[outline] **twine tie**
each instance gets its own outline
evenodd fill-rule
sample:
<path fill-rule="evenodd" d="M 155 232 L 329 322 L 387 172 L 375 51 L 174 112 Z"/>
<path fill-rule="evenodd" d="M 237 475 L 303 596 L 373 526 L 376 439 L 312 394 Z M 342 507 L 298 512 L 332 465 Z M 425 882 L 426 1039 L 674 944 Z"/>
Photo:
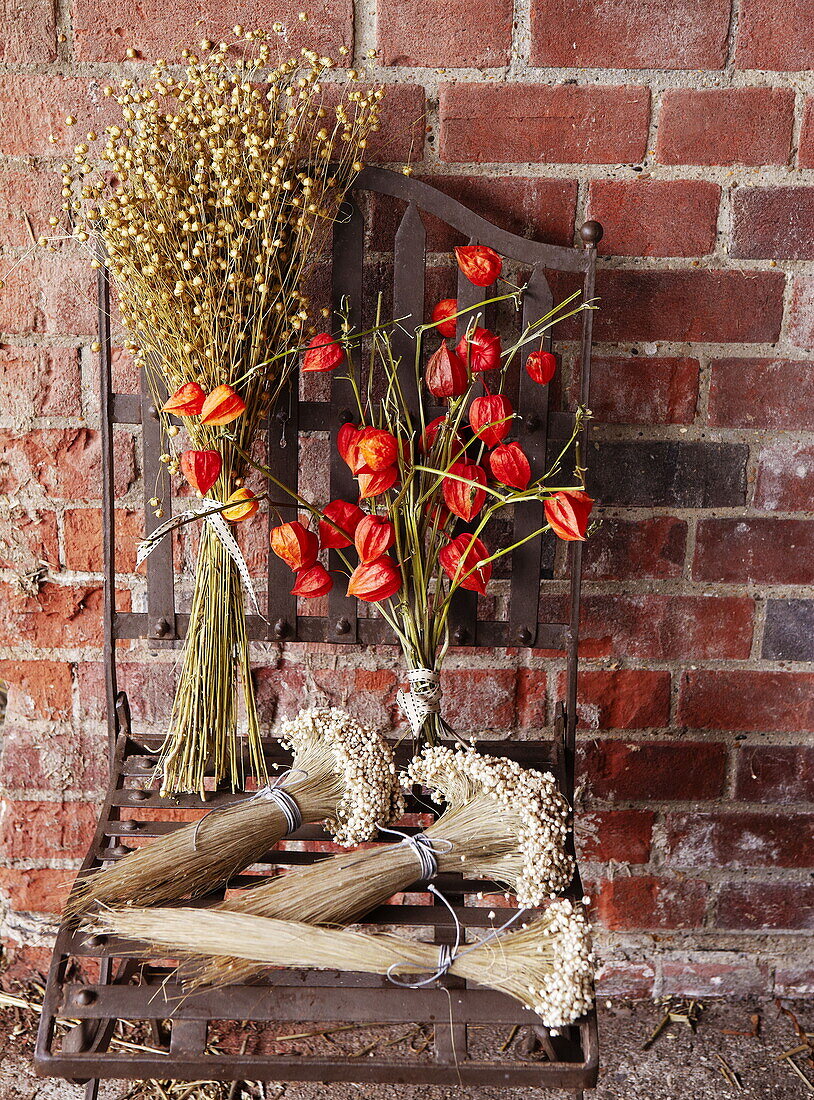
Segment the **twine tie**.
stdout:
<path fill-rule="evenodd" d="M 419 667 L 408 669 L 406 676 L 411 689 L 406 692 L 399 689 L 396 699 L 399 707 L 409 724 L 414 737 L 418 737 L 424 723 L 429 716 L 440 712 L 440 704 L 443 693 L 440 686 L 440 677 L 438 671 Z"/>
<path fill-rule="evenodd" d="M 297 803 L 290 793 L 283 789 L 283 784 L 296 773 L 307 779 L 308 773 L 300 768 L 289 768 L 280 773 L 273 781 L 244 798 L 227 806 L 217 807 L 211 810 L 198 821 L 193 836 L 193 850 L 198 852 L 198 832 L 204 821 L 213 814 L 249 804 L 256 801 L 269 801 L 275 803 L 281 811 L 286 821 L 286 836 L 296 831 L 303 825 L 302 813 Z"/>
<path fill-rule="evenodd" d="M 424 885 L 436 876 L 438 872 L 437 854 L 451 852 L 453 847 L 452 842 L 442 838 L 431 838 L 425 833 L 408 834 L 400 830 L 377 825 L 379 831 L 394 834 L 402 837 L 400 846 L 410 847 L 417 857 L 421 866 L 421 877 L 416 880 L 416 885 Z M 438 845 L 449 845 L 445 849 Z"/>

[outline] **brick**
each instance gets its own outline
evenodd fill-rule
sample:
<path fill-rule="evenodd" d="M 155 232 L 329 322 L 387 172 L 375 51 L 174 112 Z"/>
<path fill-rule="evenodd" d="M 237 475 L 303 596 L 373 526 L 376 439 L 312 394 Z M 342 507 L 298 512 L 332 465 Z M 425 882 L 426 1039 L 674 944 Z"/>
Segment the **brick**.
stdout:
<path fill-rule="evenodd" d="M 547 725 L 547 673 L 543 670 L 520 668 L 517 671 L 517 724 L 520 729 L 540 729 Z"/>
<path fill-rule="evenodd" d="M 735 779 L 735 797 L 741 800 L 769 803 L 814 802 L 814 747 L 805 745 L 795 746 L 784 745 L 754 746 L 742 746 L 738 754 Z"/>
<path fill-rule="evenodd" d="M 759 996 L 767 993 L 770 985 L 767 965 L 722 952 L 711 953 L 714 960 L 678 959 L 665 958 L 662 962 L 662 993 L 695 998 L 720 996 L 741 997 Z"/>
<path fill-rule="evenodd" d="M 598 920 L 609 930 L 658 929 L 680 929 L 697 927 L 703 919 L 709 887 L 702 881 L 687 879 L 679 881 L 646 876 L 638 876 L 602 882 L 594 894 L 594 904 Z"/>
<path fill-rule="evenodd" d="M 741 930 L 802 930 L 814 928 L 814 883 L 749 882 L 741 885 L 729 884 L 722 887 L 719 895 L 714 923 L 716 927 Z"/>
<path fill-rule="evenodd" d="M 81 725 L 72 729 L 67 736 L 65 723 L 10 719 L 4 726 L 3 744 L 0 748 L 0 774 L 3 792 L 13 792 L 12 796 L 26 800 L 36 797 L 33 792 L 48 792 L 56 802 L 71 794 L 81 799 L 97 797 L 106 789 L 108 780 L 108 752 L 106 731 L 100 727 L 92 728 Z"/>
<path fill-rule="evenodd" d="M 377 7 L 377 43 L 380 53 L 379 62 L 384 65 L 446 67 L 491 67 L 508 64 L 511 46 L 513 11 L 511 0 L 492 0 L 478 4 L 460 0 L 452 0 L 444 5 L 443 13 L 433 20 L 431 33 L 427 33 L 426 8 L 417 0 L 406 3 L 384 0 Z"/>
<path fill-rule="evenodd" d="M 25 870 L 0 867 L 0 896 L 4 897 L 10 909 L 20 912 L 31 912 L 55 914 L 60 913 L 70 892 L 72 874 L 64 870 L 42 869 L 31 869 Z"/>
<path fill-rule="evenodd" d="M 479 162 L 628 163 L 640 161 L 646 149 L 650 107 L 649 90 L 642 86 L 557 85 L 499 85 L 461 83 L 442 85 L 440 90 L 441 160 L 463 163 Z"/>
<path fill-rule="evenodd" d="M 491 223 L 518 236 L 560 245 L 571 246 L 573 239 L 577 192 L 577 181 L 513 176 L 490 176 L 486 177 L 469 175 L 423 177 L 425 181 L 477 213 Z M 404 211 L 401 205 L 371 195 L 373 208 L 369 231 L 369 247 L 377 251 L 392 249 L 396 229 Z M 430 215 L 421 213 L 427 232 L 427 250 L 431 252 L 450 252 L 457 245 L 468 242 L 468 237 Z"/>
<path fill-rule="evenodd" d="M 583 727 L 590 729 L 638 729 L 668 725 L 670 702 L 670 672 L 623 669 L 618 670 L 582 670 L 579 677 L 577 706 L 578 720 Z M 564 672 L 559 679 L 560 696 L 565 694 L 567 680 Z"/>
<path fill-rule="evenodd" d="M 577 849 L 581 860 L 600 862 L 614 861 L 639 864 L 646 863 L 650 857 L 654 814 L 648 811 L 628 810 L 613 810 L 579 814 L 575 823 Z"/>
<path fill-rule="evenodd" d="M 328 0 L 310 10 L 307 24 L 297 19 L 299 8 L 297 0 L 269 3 L 251 4 L 243 0 L 229 0 L 224 4 L 205 6 L 185 0 L 169 8 L 156 0 L 146 0 L 136 7 L 123 0 L 114 0 L 101 9 L 89 0 L 73 0 L 71 7 L 76 55 L 79 61 L 123 61 L 127 47 L 135 48 L 140 55 L 151 60 L 159 56 L 175 59 L 183 46 L 192 46 L 203 30 L 214 41 L 231 36 L 231 28 L 236 23 L 251 27 L 269 27 L 278 20 L 286 26 L 283 54 L 308 46 L 334 56 L 342 45 L 351 48 L 353 44 L 353 9 L 351 0 Z M 204 20 L 205 27 L 196 27 L 196 20 Z"/>
<path fill-rule="evenodd" d="M 444 717 L 464 736 L 493 728 L 506 729 L 513 725 L 515 714 L 516 672 L 512 669 L 458 669 L 441 671 L 441 685 L 444 692 Z"/>
<path fill-rule="evenodd" d="M 651 594 L 634 595 L 615 594 L 583 596 L 580 630 L 580 654 L 585 657 L 631 658 L 649 660 L 698 660 L 722 658 L 745 659 L 750 655 L 754 615 L 754 601 L 745 597 L 716 597 Z"/>
<path fill-rule="evenodd" d="M 687 536 L 686 522 L 667 515 L 641 520 L 630 520 L 604 516 L 600 512 L 597 517 L 602 521 L 585 543 L 583 554 L 584 577 L 592 579 L 666 579 L 682 576 Z"/>
<path fill-rule="evenodd" d="M 736 813 L 668 814 L 666 818 L 666 858 L 670 864 L 687 868 L 712 867 L 804 867 L 808 861 L 814 836 L 814 814 L 804 814 L 740 812 Z"/>
<path fill-rule="evenodd" d="M 95 807 L 85 802 L 9 801 L 3 801 L 0 811 L 0 850 L 6 860 L 83 858 L 93 835 L 98 814 Z"/>
<path fill-rule="evenodd" d="M 687 357 L 648 357 L 637 355 L 628 357 L 596 357 L 592 363 L 589 397 L 589 405 L 598 423 L 649 424 L 691 423 L 694 418 L 698 396 L 699 360 Z"/>
<path fill-rule="evenodd" d="M 774 660 L 814 661 L 814 599 L 790 599 L 788 600 L 768 600 L 766 604 L 766 619 L 762 652 L 763 659 Z"/>
<path fill-rule="evenodd" d="M 60 416 L 75 417 L 81 415 L 81 377 L 78 356 L 74 349 L 45 349 L 22 347 L 2 347 L 0 351 L 0 389 L 4 393 L 3 415 L 18 426 L 33 416 Z"/>
<path fill-rule="evenodd" d="M 380 130 L 369 137 L 367 149 L 367 160 L 373 162 L 387 162 L 401 165 L 407 162 L 419 161 L 423 158 L 425 137 L 425 93 L 423 87 L 413 84 L 385 85 L 385 95 L 381 103 Z"/>
<path fill-rule="evenodd" d="M 684 673 L 681 680 L 678 720 L 687 727 L 754 731 L 814 731 L 814 675 L 794 672 L 731 670 L 725 671 L 697 670 Z"/>
<path fill-rule="evenodd" d="M 13 493 L 33 481 L 50 497 L 75 501 L 82 499 L 98 499 L 101 494 L 101 441 L 98 433 L 85 428 L 35 430 L 22 437 L 7 431 L 0 431 L 0 492 Z M 114 461 L 115 465 L 114 488 L 117 497 L 125 495 L 135 478 L 135 463 L 132 437 L 117 431 L 114 435 Z"/>
<path fill-rule="evenodd" d="M 738 164 L 759 166 L 788 164 L 794 116 L 794 91 L 789 88 L 754 87 L 698 90 L 690 89 L 670 89 L 664 93 L 656 149 L 656 159 L 663 164 Z"/>
<path fill-rule="evenodd" d="M 690 0 L 683 0 L 667 5 L 657 0 L 627 0 L 610 6 L 598 0 L 537 0 L 532 7 L 532 29 L 531 64 L 546 67 L 648 69 L 719 69 L 725 65 L 729 18 L 729 6 L 726 0 L 712 0 L 699 7 Z"/>
<path fill-rule="evenodd" d="M 582 759 L 579 770 L 586 777 L 592 797 L 616 801 L 708 800 L 718 798 L 723 790 L 726 762 L 726 746 L 716 742 L 675 742 L 664 741 L 628 742 L 605 740 L 583 743 L 580 752 Z"/>
<path fill-rule="evenodd" d="M 59 563 L 57 524 L 55 513 L 32 510 L 23 512 L 21 508 L 11 508 L 7 514 L 0 515 L 0 567 L 13 569 L 21 576 L 34 575 L 43 563 L 56 570 Z"/>
<path fill-rule="evenodd" d="M 802 443 L 784 438 L 779 438 L 770 442 L 759 451 L 758 458 L 754 501 L 756 507 L 768 510 L 809 510 L 814 494 L 814 445 Z"/>
<path fill-rule="evenodd" d="M 38 251 L 22 260 L 8 277 L 0 299 L 0 331 L 23 336 L 45 333 L 86 335 L 96 332 L 95 291 L 94 274 L 86 256 L 80 255 L 42 253 Z"/>
<path fill-rule="evenodd" d="M 632 256 L 701 256 L 714 251 L 720 190 L 718 185 L 710 182 L 683 180 L 668 181 L 636 180 L 632 181 L 594 180 L 589 185 L 588 216 L 604 226 L 604 236 L 597 251 L 604 254 Z"/>
<path fill-rule="evenodd" d="M 71 586 L 45 582 L 35 597 L 16 592 L 9 584 L 0 584 L 0 636 L 5 644 L 19 645 L 21 641 L 33 642 L 39 646 L 52 647 L 94 645 L 101 642 L 102 588 L 98 585 Z"/>
<path fill-rule="evenodd" d="M 704 519 L 698 525 L 692 576 L 697 580 L 741 583 L 752 582 L 767 584 L 814 584 L 814 522 L 804 520 L 757 517 L 736 519 Z"/>
<path fill-rule="evenodd" d="M 101 572 L 103 567 L 102 560 L 102 517 L 100 509 L 80 509 L 67 510 L 64 515 L 64 530 L 65 564 L 67 569 L 85 572 Z M 127 509 L 115 509 L 116 555 L 115 567 L 117 572 L 134 572 L 136 565 L 135 558 L 138 541 L 143 537 L 143 522 L 142 513 Z"/>
<path fill-rule="evenodd" d="M 798 163 L 801 168 L 814 167 L 814 95 L 807 95 L 805 101 L 798 147 Z"/>
<path fill-rule="evenodd" d="M 747 444 L 731 443 L 660 441 L 593 442 L 588 448 L 588 489 L 597 501 L 604 506 L 703 508 L 744 505 L 746 500 L 746 466 L 749 454 Z"/>
<path fill-rule="evenodd" d="M 118 660 L 117 665 L 117 681 L 118 689 L 127 693 L 134 722 L 139 729 L 165 727 L 168 721 L 176 686 L 178 671 L 174 664 L 154 661 L 150 662 L 141 662 Z M 106 702 L 103 664 L 95 662 L 83 661 L 77 665 L 77 695 L 79 702 L 79 716 L 82 721 L 104 722 L 106 717 Z"/>
<path fill-rule="evenodd" d="M 787 187 L 760 187 L 735 189 L 733 196 L 733 224 L 730 254 L 738 258 L 809 259 L 814 255 L 812 236 L 814 232 L 814 187 L 791 186 Z"/>
<path fill-rule="evenodd" d="M 333 705 L 343 707 L 360 720 L 381 726 L 389 713 L 395 718 L 395 694 L 400 682 L 392 670 L 337 669 L 329 666 L 322 668 L 314 667 L 302 668 L 285 661 L 277 668 L 260 668 L 253 670 L 260 712 L 266 720 L 292 716 L 300 710 L 307 692 L 309 705 Z"/>
<path fill-rule="evenodd" d="M 796 346 L 808 349 L 814 349 L 814 276 L 797 275 L 794 279 L 791 302 L 789 311 L 788 338 Z"/>
<path fill-rule="evenodd" d="M 775 971 L 774 994 L 777 997 L 797 998 L 804 997 L 808 998 L 814 995 L 814 967 L 803 964 L 799 965 L 792 964 L 784 966 L 778 965 Z"/>
<path fill-rule="evenodd" d="M 24 214 L 28 216 L 34 236 L 50 235 L 52 231 L 47 219 L 52 214 L 60 215 L 62 202 L 59 177 L 53 169 L 23 169 L 4 167 L 0 169 L 0 245 L 4 248 L 29 248 L 32 242 Z"/>
<path fill-rule="evenodd" d="M 649 963 L 610 960 L 602 962 L 596 974 L 598 996 L 614 996 L 644 998 L 652 996 L 655 978 L 655 968 Z"/>
<path fill-rule="evenodd" d="M 7 717 L 30 718 L 38 717 L 45 718 L 67 717 L 70 713 L 72 697 L 72 676 L 70 663 L 45 660 L 28 661 L 16 659 L 12 660 L 0 660 L 0 680 L 8 686 Z"/>
<path fill-rule="evenodd" d="M 814 428 L 814 365 L 810 361 L 798 360 L 735 357 L 713 360 L 711 366 L 711 384 L 709 408 L 709 422 L 716 426 L 793 429 Z"/>
<path fill-rule="evenodd" d="M 811 6 L 809 0 L 743 0 L 739 9 L 735 58 L 735 68 L 786 71 L 808 70 L 814 66 L 814 48 L 804 29 L 811 19 Z"/>
<path fill-rule="evenodd" d="M 100 131 L 116 116 L 115 104 L 110 100 L 104 100 L 98 81 L 75 77 L 64 77 L 51 74 L 14 74 L 0 75 L 0 153 L 12 155 L 26 154 L 51 156 L 72 151 L 80 133 L 84 136 L 89 127 Z M 71 113 L 77 120 L 77 126 L 68 126 L 64 120 Z M 58 139 L 54 145 L 49 140 L 51 134 Z"/>
<path fill-rule="evenodd" d="M 22 63 L 28 65 L 40 62 L 46 63 L 56 59 L 56 39 L 55 6 L 48 0 L 4 0 L 1 11 L 0 20 L 3 30 L 0 40 L 0 61 L 7 64 Z"/>

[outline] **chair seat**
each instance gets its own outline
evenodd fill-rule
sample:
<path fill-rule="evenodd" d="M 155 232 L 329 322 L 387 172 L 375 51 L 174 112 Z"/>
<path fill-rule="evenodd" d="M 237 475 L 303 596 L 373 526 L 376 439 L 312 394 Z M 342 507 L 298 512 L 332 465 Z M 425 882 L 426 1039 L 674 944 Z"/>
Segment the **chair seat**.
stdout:
<path fill-rule="evenodd" d="M 595 1084 L 598 1064 L 596 1020 L 593 1012 L 558 1036 L 550 1036 L 535 1015 L 508 996 L 449 975 L 428 988 L 403 989 L 376 975 L 309 969 L 269 969 L 260 981 L 183 995 L 165 955 L 137 954 L 135 945 L 112 937 L 95 937 L 63 923 L 57 935 L 34 1059 L 39 1074 L 83 1080 L 97 1078 L 335 1081 L 582 1089 Z M 204 811 L 231 804 L 242 796 L 215 790 L 204 804 L 195 794 L 163 797 L 149 786 L 158 744 L 149 738 L 138 744 L 125 730 L 118 738 L 113 779 L 83 869 L 124 858 L 136 839 L 142 844 L 182 826 L 178 811 Z M 435 1029 L 433 1048 L 399 1056 L 352 1058 L 339 1049 L 333 1056 L 227 1053 L 210 1047 L 212 1031 L 229 1023 L 238 1029 L 242 1020 L 265 1026 L 270 1040 L 287 1024 L 430 1025 Z M 402 903 L 380 906 L 359 923 L 362 928 L 382 927 L 408 938 L 432 928 L 441 939 L 453 929 L 448 909 L 419 888 Z M 228 883 L 230 891 L 258 884 L 277 869 L 326 859 L 329 834 L 314 825 L 306 826 Z M 490 927 L 489 910 L 477 893 L 502 893 L 495 883 L 443 873 L 434 882 L 450 900 L 463 927 Z M 478 747 L 554 773 L 565 791 L 564 755 L 560 737 L 545 741 L 484 742 Z M 534 1030 L 546 1060 L 530 1060 L 493 1044 L 487 1055 L 467 1042 L 467 1027 L 515 1027 Z M 166 1055 L 109 1046 L 118 1020 L 169 1025 L 170 1039 Z M 275 740 L 265 742 L 268 765 L 287 763 L 287 755 Z M 205 908 L 224 898 L 221 889 L 184 905 Z M 408 814 L 426 813 L 426 803 L 408 799 Z M 566 896 L 581 897 L 582 889 L 577 872 Z M 57 1019 L 79 1021 L 63 1034 L 54 1026 Z M 302 847 L 304 841 L 321 841 L 316 851 Z M 415 818 L 407 817 L 405 829 L 416 828 Z M 377 843 L 393 843 L 384 834 Z"/>

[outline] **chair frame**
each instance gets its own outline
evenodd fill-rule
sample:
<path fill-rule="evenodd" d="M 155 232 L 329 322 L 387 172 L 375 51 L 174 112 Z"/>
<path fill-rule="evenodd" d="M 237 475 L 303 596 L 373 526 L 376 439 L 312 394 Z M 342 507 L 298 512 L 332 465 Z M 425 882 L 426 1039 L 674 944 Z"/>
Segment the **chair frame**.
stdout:
<path fill-rule="evenodd" d="M 137 961 L 125 956 L 122 941 L 87 934 L 64 922 L 58 931 L 35 1051 L 37 1072 L 87 1082 L 87 1098 L 93 1100 L 100 1078 L 337 1081 L 556 1088 L 580 1091 L 596 1083 L 599 1045 L 594 1011 L 556 1037 L 512 999 L 448 975 L 431 988 L 404 990 L 374 976 L 300 969 L 274 970 L 259 983 L 203 991 L 182 1000 L 177 986 L 161 987 L 170 971 L 148 955 Z M 113 430 L 115 424 L 141 425 L 144 470 L 155 468 L 161 446 L 159 417 L 144 378 L 140 396 L 112 392 L 108 273 L 101 267 L 98 284 L 103 469 L 104 655 L 111 780 L 82 873 L 127 855 L 127 838 L 163 836 L 179 825 L 169 820 L 138 820 L 138 810 L 201 806 L 197 795 L 162 797 L 149 783 L 160 741 L 134 735 L 127 696 L 117 688 L 116 640 L 146 638 L 153 649 L 178 646 L 188 618 L 176 609 L 171 540 L 167 538 L 152 554 L 147 575 L 145 612 L 118 611 L 115 606 Z M 379 168 L 362 171 L 348 200 L 348 214 L 334 229 L 332 287 L 334 309 L 349 301 L 352 326 L 361 326 L 366 223 L 355 195 L 364 191 L 408 204 L 395 235 L 393 262 L 394 316 L 407 318 L 395 333 L 396 353 L 411 366 L 415 349 L 412 327 L 423 320 L 426 234 L 419 209 L 438 218 L 473 243 L 482 243 L 532 270 L 523 302 L 523 325 L 543 315 L 554 302 L 546 271 L 571 273 L 581 278 L 585 299 L 593 297 L 596 249 L 603 230 L 593 221 L 581 227 L 582 249 L 537 243 L 497 228 L 428 184 Z M 565 651 L 567 675 L 565 698 L 558 706 L 551 740 L 484 741 L 484 749 L 554 773 L 565 796 L 573 802 L 578 638 L 582 551 L 580 542 L 569 543 L 567 614 L 558 622 L 539 621 L 543 542 L 538 537 L 514 552 L 507 621 L 478 621 L 475 594 L 458 592 L 450 625 L 455 645 L 502 646 Z M 207 1051 L 207 1029 L 212 1020 L 371 1022 L 401 1024 L 417 1021 L 434 1024 L 433 1059 L 310 1057 L 286 1055 L 226 1055 Z M 250 639 L 376 645 L 395 643 L 386 622 L 360 616 L 356 602 L 334 588 L 326 616 L 298 615 L 286 568 L 269 554 L 267 616 L 247 616 Z M 277 477 L 296 486 L 299 446 L 278 447 L 282 437 L 351 420 L 347 383 L 332 379 L 330 401 L 296 401 L 298 379 L 293 380 L 292 398 L 269 421 L 269 460 Z M 523 446 L 536 466 L 543 464 L 549 443 L 570 438 L 574 416 L 549 408 L 549 388 L 535 385 L 521 369 L 516 380 L 524 416 Z M 475 1061 L 466 1053 L 468 1025 L 522 1025 L 547 1061 L 520 1061 L 510 1056 Z M 385 905 L 368 915 L 364 924 L 433 928 L 436 942 L 451 942 L 452 920 L 445 906 L 430 904 Z M 172 1021 L 167 1055 L 109 1049 L 117 1020 Z M 465 927 L 489 926 L 486 910 L 472 903 L 474 892 L 495 889 L 491 883 L 443 874 L 436 880 Z M 591 357 L 591 310 L 584 311 L 578 360 L 580 402 L 587 404 Z M 332 445 L 330 498 L 353 494 L 352 477 Z M 323 853 L 275 849 L 260 860 L 264 866 L 290 866 L 324 858 Z M 515 539 L 541 526 L 542 506 L 535 501 L 515 509 Z M 82 984 L 71 977 L 71 961 L 98 961 L 99 981 Z M 459 306 L 476 304 L 484 293 L 458 274 Z M 288 760 L 273 737 L 264 741 L 269 765 Z M 322 828 L 307 825 L 294 835 L 295 840 L 327 840 Z M 241 796 L 218 789 L 207 806 L 228 805 Z M 144 478 L 146 532 L 159 524 L 147 502 L 152 493 Z M 231 881 L 231 887 L 256 884 L 257 873 L 246 872 Z M 566 896 L 580 898 L 583 890 L 577 870 Z M 56 1020 L 79 1021 L 58 1041 Z M 208 905 L 224 895 L 222 889 L 192 904 Z M 418 401 L 414 380 L 407 400 Z"/>

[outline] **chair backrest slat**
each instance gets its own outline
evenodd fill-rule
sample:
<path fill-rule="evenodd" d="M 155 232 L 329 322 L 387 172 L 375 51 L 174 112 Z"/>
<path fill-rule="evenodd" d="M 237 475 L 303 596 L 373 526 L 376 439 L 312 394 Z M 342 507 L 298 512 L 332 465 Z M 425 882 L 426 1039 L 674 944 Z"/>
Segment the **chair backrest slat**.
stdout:
<path fill-rule="evenodd" d="M 400 361 L 399 380 L 412 417 L 415 423 L 418 406 L 418 391 L 414 368 L 416 344 L 415 328 L 423 323 L 425 287 L 424 283 L 426 231 L 416 206 L 410 202 L 401 220 L 395 236 L 393 286 L 393 318 L 401 318 L 394 331 L 392 342 L 394 354 Z"/>
<path fill-rule="evenodd" d="M 159 482 L 168 483 L 165 467 L 158 461 L 162 448 L 159 416 L 149 392 L 145 367 L 142 371 L 142 447 L 143 491 L 145 514 L 145 535 L 149 535 L 161 524 L 166 522 L 173 514 L 170 490 L 156 493 L 156 475 L 152 472 L 158 469 Z M 150 555 L 147 573 L 147 609 L 148 637 L 154 641 L 167 643 L 176 637 L 173 555 L 173 539 L 168 536 L 163 539 Z M 157 495 L 162 501 L 163 517 L 158 517 L 148 501 Z"/>

